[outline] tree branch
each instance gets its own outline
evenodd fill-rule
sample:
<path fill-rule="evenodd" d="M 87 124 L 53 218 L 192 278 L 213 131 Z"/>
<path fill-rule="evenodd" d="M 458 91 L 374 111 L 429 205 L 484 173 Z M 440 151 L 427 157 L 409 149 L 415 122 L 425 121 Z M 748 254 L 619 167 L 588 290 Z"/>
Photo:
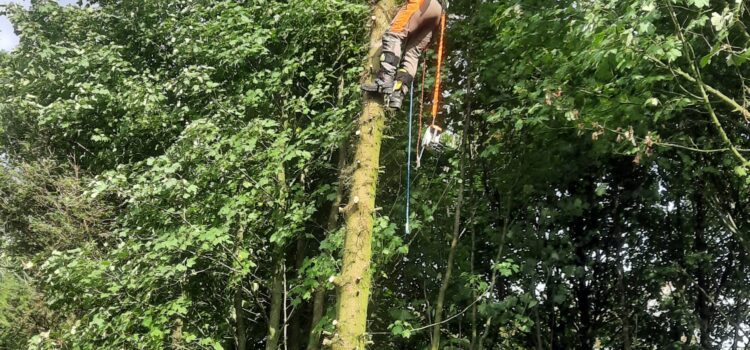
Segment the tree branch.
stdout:
<path fill-rule="evenodd" d="M 696 79 L 680 69 L 676 67 L 673 71 L 687 80 L 693 83 L 700 84 L 705 88 L 705 90 L 718 97 L 723 101 L 735 108 L 734 111 L 740 112 L 746 120 L 750 121 L 750 111 L 749 111 L 733 99 L 727 96 L 720 91 L 703 82 L 700 82 Z"/>
<path fill-rule="evenodd" d="M 699 89 L 705 106 L 711 118 L 712 123 L 714 124 L 722 139 L 726 143 L 730 149 L 732 154 L 741 162 L 743 166 L 748 166 L 750 163 L 745 157 L 741 155 L 727 135 L 712 106 L 705 88 L 705 84 L 702 79 L 700 72 L 696 66 L 694 60 L 695 55 L 690 45 L 684 36 L 676 15 L 672 6 L 669 1 L 665 1 L 668 10 L 678 36 L 683 45 L 687 60 L 695 76 L 695 83 Z"/>

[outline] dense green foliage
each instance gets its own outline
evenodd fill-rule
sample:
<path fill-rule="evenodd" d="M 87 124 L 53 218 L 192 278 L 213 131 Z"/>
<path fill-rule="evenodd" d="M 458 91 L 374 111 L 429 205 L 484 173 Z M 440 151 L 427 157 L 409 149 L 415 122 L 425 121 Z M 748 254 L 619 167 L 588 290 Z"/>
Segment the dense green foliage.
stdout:
<path fill-rule="evenodd" d="M 281 332 L 280 348 L 303 349 L 317 328 L 327 338 L 335 334 L 333 277 L 339 270 L 342 233 L 337 224 L 341 193 L 356 162 L 338 162 L 356 136 L 351 127 L 360 107 L 359 81 L 367 43 L 369 2 L 336 0 L 246 1 L 182 0 L 92 1 L 92 5 L 59 7 L 54 1 L 37 0 L 29 10 L 13 5 L 6 10 L 22 40 L 16 49 L 0 58 L 0 349 L 211 349 L 262 348 Z M 369 334 L 376 349 L 422 349 L 429 346 L 438 295 L 454 236 L 459 237 L 439 328 L 443 349 L 740 349 L 750 344 L 750 207 L 748 198 L 750 141 L 750 11 L 744 1 L 673 0 L 503 1 L 453 0 L 450 11 L 441 124 L 466 145 L 426 153 L 412 180 L 412 232 L 403 234 L 407 122 L 402 112 L 388 115 L 378 187 Z M 426 88 L 433 86 L 434 52 L 428 53 Z"/>

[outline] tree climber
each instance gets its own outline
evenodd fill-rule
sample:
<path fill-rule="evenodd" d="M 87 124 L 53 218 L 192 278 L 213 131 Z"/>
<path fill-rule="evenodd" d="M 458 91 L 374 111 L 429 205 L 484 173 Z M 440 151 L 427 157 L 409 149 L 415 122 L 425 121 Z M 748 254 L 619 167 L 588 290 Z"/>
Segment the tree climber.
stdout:
<path fill-rule="evenodd" d="M 380 68 L 374 82 L 361 85 L 363 90 L 371 92 L 376 92 L 390 95 L 388 101 L 388 108 L 396 110 L 400 109 L 404 98 L 416 74 L 419 58 L 421 54 L 428 45 L 440 23 L 443 7 L 443 1 L 437 0 L 408 0 L 407 4 L 401 7 L 392 22 L 390 27 L 384 34 L 382 40 L 382 53 L 380 59 Z"/>

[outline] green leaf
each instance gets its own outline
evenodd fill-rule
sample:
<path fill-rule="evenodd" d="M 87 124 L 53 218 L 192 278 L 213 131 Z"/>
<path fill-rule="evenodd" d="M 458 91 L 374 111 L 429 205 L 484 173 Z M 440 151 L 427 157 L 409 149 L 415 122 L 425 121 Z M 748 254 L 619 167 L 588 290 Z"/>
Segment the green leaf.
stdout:
<path fill-rule="evenodd" d="M 748 175 L 747 170 L 748 169 L 744 166 L 738 166 L 734 168 L 735 173 L 739 176 L 741 177 L 745 177 Z"/>
<path fill-rule="evenodd" d="M 699 8 L 701 8 L 705 7 L 709 5 L 709 0 L 688 0 L 688 2 Z"/>
<path fill-rule="evenodd" d="M 607 183 L 602 183 L 598 185 L 595 191 L 596 195 L 600 197 L 604 195 L 605 194 L 607 189 L 609 186 L 609 184 Z"/>

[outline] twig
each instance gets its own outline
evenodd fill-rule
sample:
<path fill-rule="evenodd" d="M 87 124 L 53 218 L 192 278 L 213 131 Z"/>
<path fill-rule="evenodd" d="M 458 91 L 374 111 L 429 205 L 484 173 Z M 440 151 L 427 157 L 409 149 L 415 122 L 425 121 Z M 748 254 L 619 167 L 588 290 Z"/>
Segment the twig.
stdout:
<path fill-rule="evenodd" d="M 696 79 L 685 72 L 678 68 L 671 70 L 684 78 L 690 82 L 702 85 L 706 90 L 711 93 L 718 97 L 725 102 L 735 108 L 735 110 L 741 113 L 746 120 L 750 121 L 750 112 L 733 99 L 727 96 L 720 91 L 701 81 L 700 82 Z"/>

